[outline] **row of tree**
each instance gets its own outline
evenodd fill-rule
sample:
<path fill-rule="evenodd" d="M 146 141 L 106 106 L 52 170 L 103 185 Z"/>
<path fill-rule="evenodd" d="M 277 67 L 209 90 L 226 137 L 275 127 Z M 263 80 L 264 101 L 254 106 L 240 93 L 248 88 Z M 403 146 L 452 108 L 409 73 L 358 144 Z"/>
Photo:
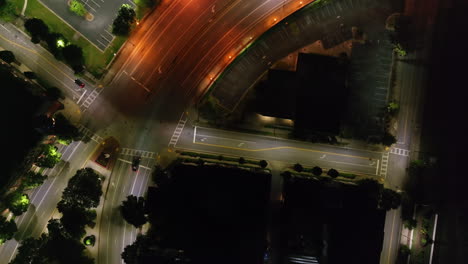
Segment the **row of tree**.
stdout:
<path fill-rule="evenodd" d="M 69 181 L 67 186 L 63 192 L 62 198 L 57 207 L 62 216 L 60 219 L 51 219 L 47 227 L 49 234 L 43 234 L 38 238 L 30 238 L 23 240 L 18 250 L 18 253 L 11 264 L 22 263 L 72 263 L 81 264 L 94 263 L 94 260 L 84 254 L 85 246 L 79 241 L 85 234 L 85 226 L 93 227 L 95 225 L 96 211 L 91 209 L 97 207 L 102 193 L 102 179 L 95 171 L 89 168 L 78 170 L 78 171 Z"/>
<path fill-rule="evenodd" d="M 42 41 L 46 43 L 48 48 L 51 52 L 57 59 L 65 61 L 76 73 L 81 73 L 84 69 L 84 59 L 82 49 L 78 46 L 70 43 L 63 35 L 59 33 L 51 32 L 46 24 L 41 19 L 35 18 L 27 19 L 24 25 L 26 30 L 31 34 L 31 41 L 34 43 L 38 43 Z"/>

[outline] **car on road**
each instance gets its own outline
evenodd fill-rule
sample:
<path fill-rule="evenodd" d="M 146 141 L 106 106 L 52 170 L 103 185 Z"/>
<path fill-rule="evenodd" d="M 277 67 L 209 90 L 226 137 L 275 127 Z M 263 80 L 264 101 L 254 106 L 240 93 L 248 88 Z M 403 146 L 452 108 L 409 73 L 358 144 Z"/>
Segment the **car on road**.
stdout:
<path fill-rule="evenodd" d="M 133 161 L 132 162 L 132 171 L 136 171 L 138 170 L 141 159 L 141 157 L 134 157 Z"/>
<path fill-rule="evenodd" d="M 80 88 L 84 88 L 85 86 L 85 82 L 84 84 L 81 80 L 77 79 L 75 80 L 75 84 L 77 84 Z"/>

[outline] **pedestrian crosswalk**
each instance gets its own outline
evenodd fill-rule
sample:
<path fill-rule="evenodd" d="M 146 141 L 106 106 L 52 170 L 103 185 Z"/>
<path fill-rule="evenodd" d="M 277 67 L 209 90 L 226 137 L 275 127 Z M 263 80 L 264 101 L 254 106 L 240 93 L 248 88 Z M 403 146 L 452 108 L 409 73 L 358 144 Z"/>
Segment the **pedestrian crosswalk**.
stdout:
<path fill-rule="evenodd" d="M 141 150 L 132 149 L 126 148 L 122 148 L 120 154 L 122 155 L 135 156 L 139 156 L 143 158 L 148 158 L 150 159 L 155 158 L 155 153 L 153 152 Z"/>
<path fill-rule="evenodd" d="M 399 148 L 391 148 L 390 153 L 403 156 L 409 156 L 409 152 L 411 151 Z"/>
<path fill-rule="evenodd" d="M 176 127 L 169 143 L 168 146 L 171 147 L 171 144 L 174 148 L 180 136 L 181 135 L 184 128 L 186 121 L 187 123 L 188 118 L 182 119 L 182 116 L 178 123 Z"/>
<path fill-rule="evenodd" d="M 103 141 L 103 138 L 93 133 L 91 130 L 80 124 L 78 124 L 77 127 L 80 133 L 82 133 L 85 137 L 89 137 L 92 140 L 99 144 Z"/>
<path fill-rule="evenodd" d="M 99 94 L 99 93 L 96 89 L 91 92 L 91 93 L 85 100 L 81 105 L 82 107 L 87 108 L 91 105 Z"/>
<path fill-rule="evenodd" d="M 384 177 L 385 179 L 387 172 L 388 166 L 389 154 L 388 152 L 384 152 L 383 154 L 382 152 L 382 160 L 380 170 L 380 176 Z"/>

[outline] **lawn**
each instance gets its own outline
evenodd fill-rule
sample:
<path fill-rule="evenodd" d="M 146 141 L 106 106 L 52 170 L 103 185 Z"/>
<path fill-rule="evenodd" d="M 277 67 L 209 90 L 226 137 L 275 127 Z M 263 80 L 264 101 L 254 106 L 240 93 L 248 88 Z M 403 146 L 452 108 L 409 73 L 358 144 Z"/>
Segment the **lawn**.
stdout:
<path fill-rule="evenodd" d="M 61 33 L 66 38 L 82 48 L 86 67 L 88 71 L 98 78 L 102 76 L 104 70 L 107 65 L 112 59 L 114 53 L 116 53 L 125 41 L 127 37 L 116 37 L 107 49 L 103 52 L 102 52 L 94 46 L 87 40 L 80 35 L 75 41 L 73 37 L 77 32 L 69 26 L 53 13 L 45 7 L 37 0 L 28 0 L 28 5 L 25 14 L 28 17 L 35 17 L 43 20 L 48 26 L 51 32 Z M 23 1 L 14 1 L 18 11 L 22 10 Z"/>

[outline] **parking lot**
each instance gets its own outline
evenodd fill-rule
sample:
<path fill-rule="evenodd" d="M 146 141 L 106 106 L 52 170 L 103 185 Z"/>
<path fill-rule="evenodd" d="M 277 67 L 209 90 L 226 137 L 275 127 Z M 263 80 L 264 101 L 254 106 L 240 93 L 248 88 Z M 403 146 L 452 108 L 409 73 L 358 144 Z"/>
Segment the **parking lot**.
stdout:
<path fill-rule="evenodd" d="M 84 18 L 77 15 L 70 11 L 67 1 L 55 0 L 39 0 L 44 5 L 87 39 L 97 48 L 102 51 L 103 51 L 107 48 L 114 38 L 111 32 L 111 28 L 113 20 L 116 16 L 118 10 L 122 4 L 129 4 L 132 6 L 136 5 L 130 0 L 77 0 L 82 2 L 87 10 L 93 17 L 92 21 L 89 21 Z"/>

